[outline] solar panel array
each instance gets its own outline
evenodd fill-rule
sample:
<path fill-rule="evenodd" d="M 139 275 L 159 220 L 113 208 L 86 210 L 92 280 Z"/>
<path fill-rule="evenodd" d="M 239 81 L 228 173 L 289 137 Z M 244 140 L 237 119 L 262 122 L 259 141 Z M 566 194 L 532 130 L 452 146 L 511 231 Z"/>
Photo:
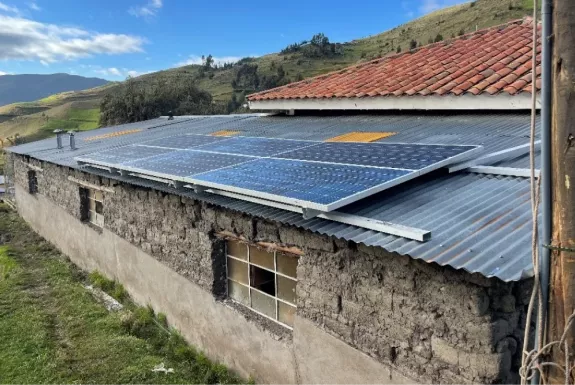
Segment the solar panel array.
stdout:
<path fill-rule="evenodd" d="M 121 170 L 142 175 L 172 180 L 298 206 L 304 208 L 328 212 L 438 168 L 458 162 L 468 157 L 480 147 L 472 146 L 383 143 L 333 143 L 297 140 L 244 137 L 227 137 L 189 134 L 163 138 L 86 155 L 75 158 L 78 162 Z"/>

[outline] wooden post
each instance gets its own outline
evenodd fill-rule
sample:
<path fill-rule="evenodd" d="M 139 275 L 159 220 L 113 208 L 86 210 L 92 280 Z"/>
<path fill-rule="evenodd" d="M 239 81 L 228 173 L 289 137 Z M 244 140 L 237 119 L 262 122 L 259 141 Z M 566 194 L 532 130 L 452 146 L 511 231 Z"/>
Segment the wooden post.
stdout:
<path fill-rule="evenodd" d="M 551 249 L 551 286 L 548 329 L 548 341 L 560 340 L 568 318 L 575 308 L 575 252 L 572 251 L 575 246 L 575 0 L 553 0 L 553 25 L 554 47 L 552 64 L 553 69 L 552 116 L 551 143 L 552 191 L 552 240 L 554 248 Z M 565 383 L 565 376 L 556 369 L 549 369 L 549 380 L 553 383 Z M 569 332 L 567 340 L 569 346 L 571 365 L 572 367 L 575 350 L 574 339 L 574 324 Z M 566 357 L 561 349 L 555 348 L 551 359 L 562 366 Z M 573 374 L 569 382 L 573 384 Z"/>

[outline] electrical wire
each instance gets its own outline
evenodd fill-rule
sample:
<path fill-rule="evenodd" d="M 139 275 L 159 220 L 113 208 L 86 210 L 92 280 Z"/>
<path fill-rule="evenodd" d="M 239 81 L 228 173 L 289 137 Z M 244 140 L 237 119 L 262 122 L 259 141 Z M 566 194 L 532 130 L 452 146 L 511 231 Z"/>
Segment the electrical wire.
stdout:
<path fill-rule="evenodd" d="M 540 383 L 547 384 L 544 368 L 555 368 L 564 375 L 565 384 L 572 384 L 572 375 L 575 365 L 570 365 L 569 358 L 569 348 L 566 337 L 575 320 L 575 310 L 568 319 L 560 340 L 550 342 L 545 344 L 545 334 L 546 320 L 544 319 L 541 286 L 539 270 L 538 225 L 538 215 L 540 199 L 540 191 L 541 179 L 550 176 L 541 174 L 539 178 L 535 178 L 535 140 L 537 89 L 536 84 L 537 70 L 536 72 L 537 56 L 538 26 L 537 19 L 537 0 L 533 0 L 533 37 L 532 60 L 532 95 L 530 141 L 530 187 L 533 226 L 532 231 L 532 258 L 534 273 L 534 283 L 527 311 L 523 343 L 522 366 L 519 372 L 521 379 L 521 384 L 526 384 L 539 372 Z M 555 346 L 564 351 L 564 365 L 547 361 L 540 362 L 540 359 L 547 355 Z M 532 350 L 528 350 L 530 343 L 530 332 L 533 312 L 537 302 L 537 345 Z"/>

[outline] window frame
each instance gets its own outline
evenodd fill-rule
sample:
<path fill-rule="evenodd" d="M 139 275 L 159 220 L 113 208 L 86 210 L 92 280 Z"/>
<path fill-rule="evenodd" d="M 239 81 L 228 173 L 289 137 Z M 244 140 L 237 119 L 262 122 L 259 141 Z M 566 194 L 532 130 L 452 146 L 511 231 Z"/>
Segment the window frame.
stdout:
<path fill-rule="evenodd" d="M 283 299 L 278 296 L 278 276 L 294 282 L 296 289 L 298 284 L 297 273 L 295 277 L 284 274 L 278 271 L 278 253 L 283 254 L 290 258 L 295 258 L 299 264 L 299 256 L 291 253 L 275 250 L 271 251 L 265 250 L 265 252 L 273 255 L 274 270 L 251 261 L 251 249 L 258 247 L 255 245 L 241 242 L 237 240 L 228 239 L 225 246 L 226 266 L 226 296 L 231 300 L 266 318 L 271 320 L 293 331 L 293 325 L 289 325 L 281 321 L 279 317 L 279 306 L 280 302 L 291 307 L 297 312 L 297 294 L 296 294 L 294 303 Z M 274 275 L 274 281 L 275 297 L 253 286 L 252 285 L 252 270 L 251 266 L 270 272 Z M 258 293 L 274 300 L 275 318 L 268 315 L 254 308 L 252 302 L 252 290 Z M 230 259 L 245 264 L 247 269 L 247 275 L 248 285 L 229 276 L 228 259 Z M 235 299 L 230 296 L 230 286 L 229 281 L 233 282 L 237 285 L 247 288 L 248 294 L 249 305 L 241 302 Z M 246 259 L 239 258 L 228 253 L 228 242 L 235 242 L 246 248 Z"/>
<path fill-rule="evenodd" d="M 84 201 L 81 208 L 84 211 L 81 214 L 82 219 L 87 222 L 99 228 L 104 228 L 105 218 L 103 213 L 104 201 L 104 196 L 103 191 L 95 189 L 88 187 L 80 187 L 80 196 Z M 98 202 L 101 206 L 102 210 L 101 214 L 96 211 L 96 209 Z M 100 193 L 100 199 L 96 198 L 96 193 Z M 94 209 L 92 209 L 92 202 L 94 202 Z"/>

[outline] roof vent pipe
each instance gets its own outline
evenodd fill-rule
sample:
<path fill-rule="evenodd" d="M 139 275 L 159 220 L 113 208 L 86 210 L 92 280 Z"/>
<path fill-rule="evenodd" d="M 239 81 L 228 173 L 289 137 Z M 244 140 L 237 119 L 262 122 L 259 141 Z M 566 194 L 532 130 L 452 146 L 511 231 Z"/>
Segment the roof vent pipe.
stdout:
<path fill-rule="evenodd" d="M 58 149 L 62 149 L 63 148 L 62 144 L 62 140 L 63 130 L 57 129 L 53 131 L 56 135 L 57 147 Z"/>
<path fill-rule="evenodd" d="M 75 140 L 75 136 L 74 131 L 69 131 L 68 134 L 69 134 L 69 138 L 70 146 L 71 150 L 75 150 L 76 149 Z"/>

